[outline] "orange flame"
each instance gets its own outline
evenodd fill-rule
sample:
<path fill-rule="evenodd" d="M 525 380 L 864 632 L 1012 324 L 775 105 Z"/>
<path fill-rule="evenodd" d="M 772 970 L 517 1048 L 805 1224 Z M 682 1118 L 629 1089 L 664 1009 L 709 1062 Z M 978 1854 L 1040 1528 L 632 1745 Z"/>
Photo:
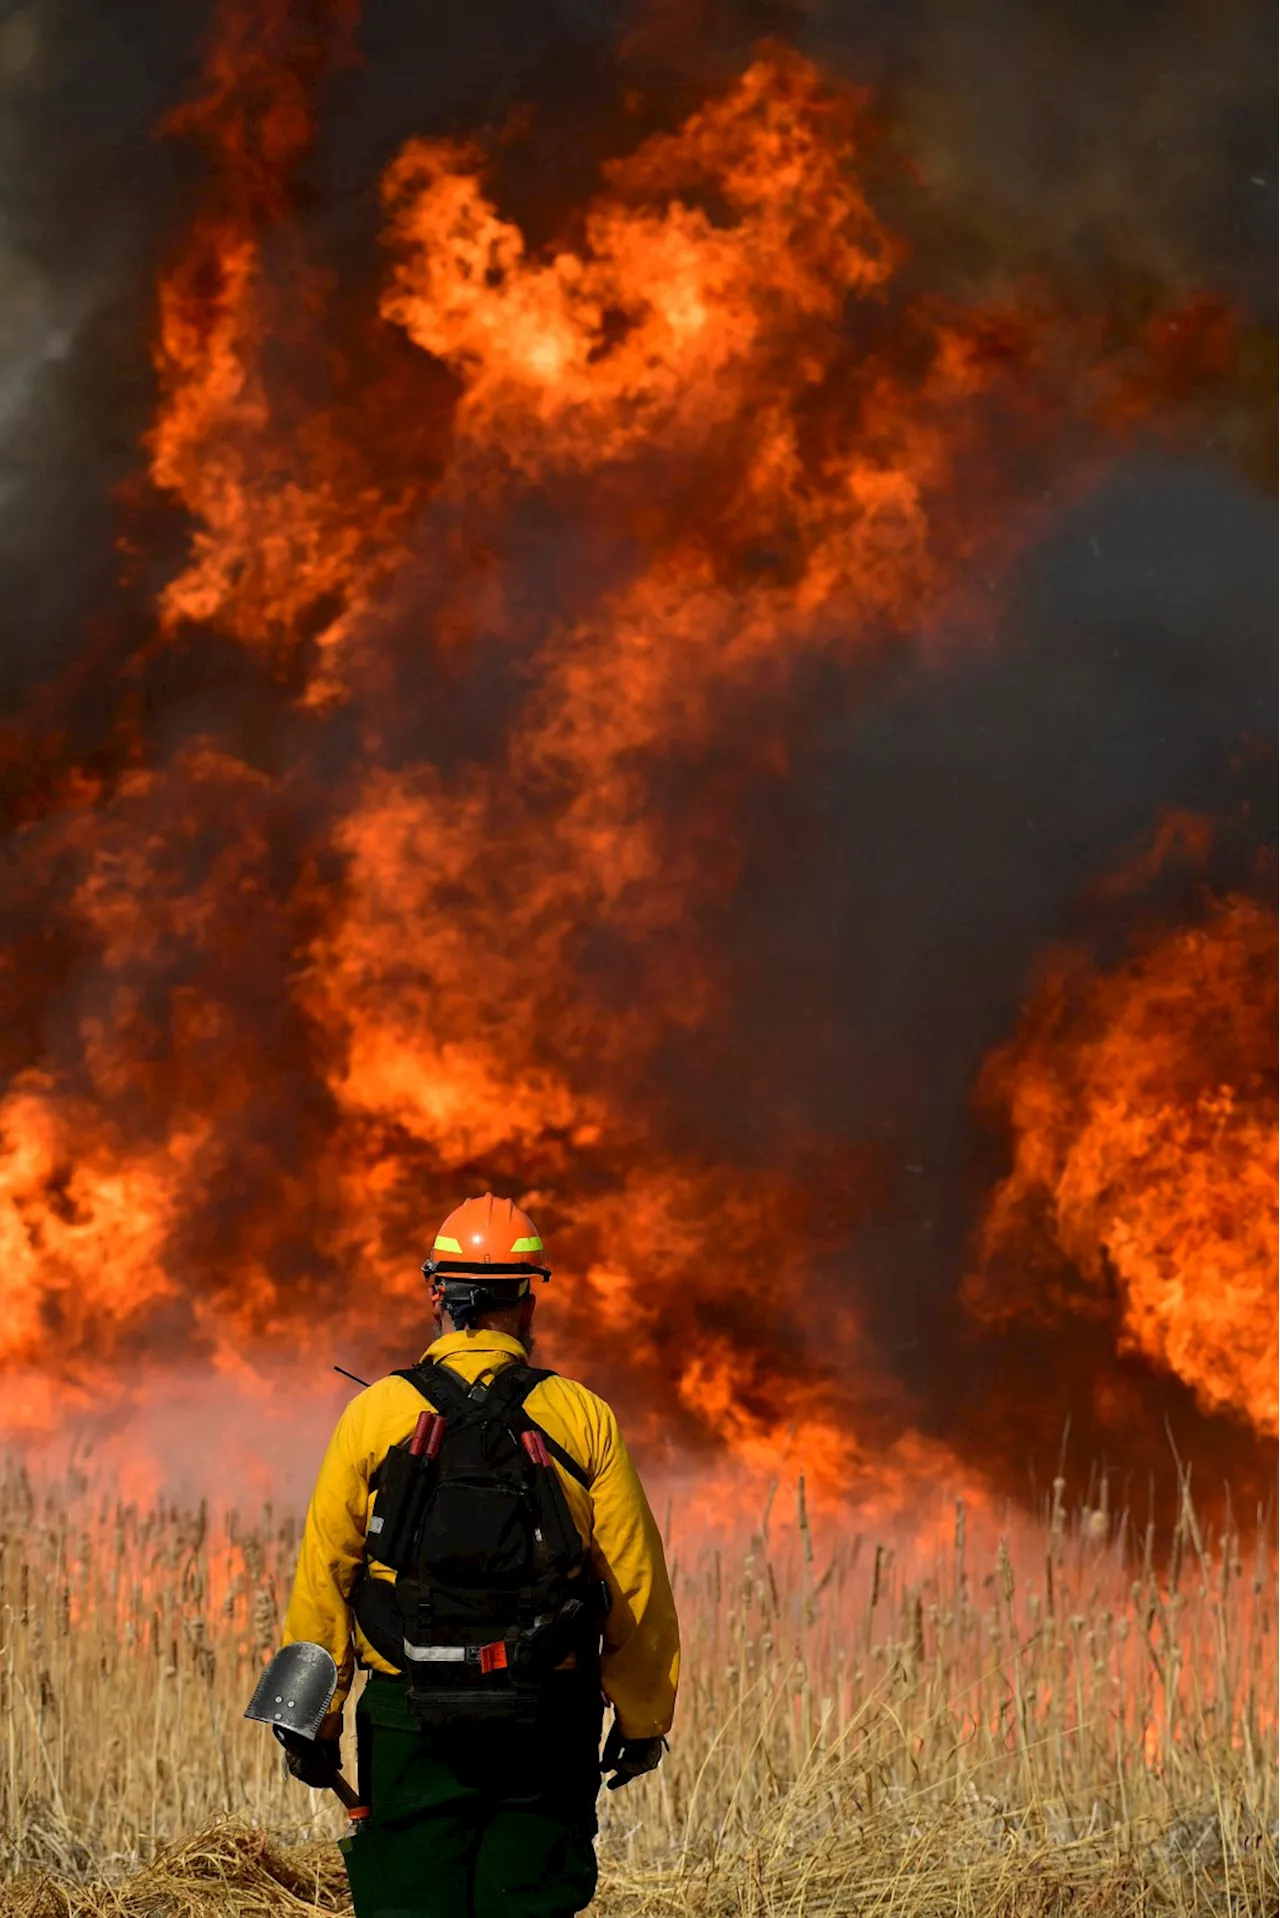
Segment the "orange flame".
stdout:
<path fill-rule="evenodd" d="M 1049 970 L 1017 1039 L 989 1065 L 986 1092 L 1007 1114 L 1014 1134 L 1014 1168 L 995 1193 L 981 1236 L 982 1270 L 968 1287 L 969 1304 L 988 1323 L 1026 1313 L 1050 1319 L 1074 1311 L 1117 1318 L 1121 1349 L 1137 1352 L 1185 1380 L 1207 1412 L 1234 1412 L 1268 1435 L 1277 1432 L 1277 1123 L 1274 1050 L 1277 1013 L 1277 929 L 1274 915 L 1244 896 L 1217 901 L 1202 925 L 1173 931 L 1111 972 L 1094 974 L 1077 958 L 1063 957 Z"/>
<path fill-rule="evenodd" d="M 342 1337 L 398 1348 L 421 1301 L 417 1269 L 426 1230 L 466 1190 L 493 1184 L 534 1207 L 556 1250 L 556 1347 L 626 1399 L 641 1434 L 718 1444 L 765 1470 L 789 1431 L 811 1474 L 832 1487 L 935 1470 L 938 1460 L 866 1348 L 850 1276 L 826 1286 L 821 1353 L 768 1306 L 781 1278 L 798 1294 L 816 1260 L 841 1248 L 876 1190 L 875 1156 L 790 1143 L 777 1164 L 737 1164 L 665 1110 L 662 1047 L 716 1026 L 724 992 L 716 926 L 739 881 L 742 807 L 788 772 L 787 695 L 803 666 L 914 645 L 961 590 L 975 551 L 1001 553 L 1024 525 L 1025 463 L 1058 416 L 1119 417 L 1135 383 L 1150 405 L 1160 369 L 1100 351 L 1107 327 L 1067 323 L 1040 306 L 962 311 L 915 293 L 858 179 L 865 102 L 792 51 L 770 47 L 722 94 L 607 169 L 600 191 L 553 250 L 536 251 L 492 200 L 479 146 L 413 140 L 384 180 L 391 268 L 380 302 L 317 264 L 292 219 L 296 172 L 313 139 L 316 92 L 346 48 L 354 7 L 331 0 L 329 44 L 276 1 L 224 15 L 203 96 L 173 122 L 209 152 L 211 193 L 160 285 L 151 480 L 190 517 L 189 550 L 158 598 L 160 643 L 235 642 L 285 684 L 230 743 L 197 725 L 168 753 L 24 832 L 23 873 L 57 872 L 59 929 L 74 960 L 57 1037 L 16 1073 L 0 1106 L 0 1234 L 19 1307 L 0 1324 L 0 1360 L 10 1376 L 94 1379 L 116 1351 L 199 1359 L 222 1369 L 321 1362 Z M 551 580 L 517 556 L 537 525 Z M 460 697 L 469 656 L 501 662 Z"/>

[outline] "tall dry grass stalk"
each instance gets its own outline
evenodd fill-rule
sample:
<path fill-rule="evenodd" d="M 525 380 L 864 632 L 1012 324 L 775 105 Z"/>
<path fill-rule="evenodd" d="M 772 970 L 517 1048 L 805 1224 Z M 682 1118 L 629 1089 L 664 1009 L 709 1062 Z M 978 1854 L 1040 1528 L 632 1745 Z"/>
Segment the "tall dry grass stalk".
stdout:
<path fill-rule="evenodd" d="M 1275 1912 L 1276 1692 L 1274 1563 L 1262 1525 L 1248 1546 L 1233 1528 L 1207 1530 L 1186 1495 L 1170 1540 L 1101 1509 L 1066 1510 L 1061 1480 L 1042 1524 L 1014 1520 L 998 1535 L 958 1507 L 946 1538 L 924 1549 L 810 1524 L 802 1497 L 785 1530 L 764 1523 L 744 1546 L 672 1551 L 687 1660 L 677 1732 L 661 1772 L 602 1804 L 603 1908 L 620 1913 L 1047 1912 L 1105 1893 L 1100 1910 Z M 96 1910 L 94 1884 L 142 1866 L 154 1891 L 155 1876 L 219 1846 L 264 1872 L 262 1842 L 219 1826 L 231 1816 L 290 1845 L 329 1838 L 341 1822 L 332 1802 L 285 1779 L 270 1736 L 241 1717 L 255 1677 L 276 1640 L 298 1540 L 294 1518 L 111 1506 L 79 1481 L 42 1493 L 14 1469 L 0 1484 L 0 1838 L 9 1885 L 0 1909 L 51 1913 Z M 292 1852 L 279 1869 L 296 1911 L 300 1871 L 322 1909 L 341 1899 L 335 1852 Z"/>

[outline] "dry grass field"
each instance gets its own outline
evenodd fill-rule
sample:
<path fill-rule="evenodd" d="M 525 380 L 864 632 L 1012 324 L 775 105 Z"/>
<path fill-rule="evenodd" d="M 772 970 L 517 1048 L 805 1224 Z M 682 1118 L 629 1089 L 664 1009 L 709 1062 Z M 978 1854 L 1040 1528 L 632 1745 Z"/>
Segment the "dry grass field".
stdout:
<path fill-rule="evenodd" d="M 1052 1913 L 1276 1913 L 1276 1666 L 1274 1568 L 1269 1547 L 1201 1526 L 1187 1497 L 1174 1535 L 1163 1540 L 1106 1510 L 1064 1509 L 1061 1485 L 1039 1526 L 1019 1520 L 1001 1538 L 962 1509 L 936 1544 L 905 1549 L 850 1530 L 828 1536 L 791 1510 L 737 1550 L 673 1551 L 688 1659 L 677 1736 L 662 1772 L 602 1804 L 602 1918 L 770 1918 L 781 1913 L 1040 1918 Z M 333 1804 L 283 1778 L 269 1736 L 240 1717 L 257 1671 L 275 1641 L 298 1535 L 293 1519 L 114 1508 L 77 1483 L 40 1495 L 15 1471 L 0 1492 L 0 1904 L 6 1918 L 183 1918 L 347 1910 Z"/>

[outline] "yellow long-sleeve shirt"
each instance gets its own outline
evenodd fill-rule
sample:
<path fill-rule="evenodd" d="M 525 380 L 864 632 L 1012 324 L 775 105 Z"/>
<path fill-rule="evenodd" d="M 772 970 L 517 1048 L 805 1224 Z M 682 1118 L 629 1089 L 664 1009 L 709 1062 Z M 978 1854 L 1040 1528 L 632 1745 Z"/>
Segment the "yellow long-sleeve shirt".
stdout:
<path fill-rule="evenodd" d="M 586 1470 L 588 1488 L 556 1465 L 572 1518 L 588 1549 L 594 1573 L 607 1582 L 612 1603 L 604 1628 L 600 1678 L 625 1736 L 638 1739 L 666 1733 L 673 1718 L 679 1666 L 678 1623 L 660 1536 L 611 1408 L 581 1384 L 555 1375 L 537 1384 L 526 1402 L 528 1414 Z M 340 1712 L 357 1665 L 385 1673 L 393 1671 L 356 1626 L 348 1599 L 365 1558 L 366 1534 L 375 1499 L 369 1480 L 392 1446 L 408 1439 L 427 1401 L 407 1380 L 387 1376 L 360 1393 L 343 1412 L 324 1458 L 309 1509 L 282 1642 L 318 1642 L 331 1652 L 340 1670 L 334 1713 Z M 454 1332 L 434 1341 L 423 1361 L 443 1360 L 468 1383 L 528 1357 L 517 1339 L 492 1331 Z M 395 1578 L 375 1561 L 368 1567 L 373 1577 Z"/>

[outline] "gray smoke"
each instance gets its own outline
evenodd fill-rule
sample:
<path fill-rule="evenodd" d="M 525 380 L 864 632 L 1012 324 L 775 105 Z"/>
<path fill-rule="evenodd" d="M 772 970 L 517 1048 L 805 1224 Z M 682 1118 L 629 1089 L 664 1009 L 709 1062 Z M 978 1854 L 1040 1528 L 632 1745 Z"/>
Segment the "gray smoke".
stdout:
<path fill-rule="evenodd" d="M 139 442 L 152 402 L 147 352 L 154 272 L 190 166 L 151 136 L 164 110 L 194 79 L 204 7 L 125 0 L 104 9 L 76 0 L 32 0 L 0 17 L 0 570 L 6 614 L 0 645 L 0 714 L 16 706 L 84 648 L 86 624 L 110 607 L 119 512 L 112 491 L 139 469 Z"/>

